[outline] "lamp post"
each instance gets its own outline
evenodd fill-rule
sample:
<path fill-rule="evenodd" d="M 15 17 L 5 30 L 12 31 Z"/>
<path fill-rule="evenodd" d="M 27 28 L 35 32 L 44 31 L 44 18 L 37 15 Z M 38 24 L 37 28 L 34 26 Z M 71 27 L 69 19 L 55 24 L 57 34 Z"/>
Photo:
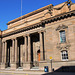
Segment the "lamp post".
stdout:
<path fill-rule="evenodd" d="M 52 57 L 50 57 L 51 67 L 51 73 L 52 71 Z"/>

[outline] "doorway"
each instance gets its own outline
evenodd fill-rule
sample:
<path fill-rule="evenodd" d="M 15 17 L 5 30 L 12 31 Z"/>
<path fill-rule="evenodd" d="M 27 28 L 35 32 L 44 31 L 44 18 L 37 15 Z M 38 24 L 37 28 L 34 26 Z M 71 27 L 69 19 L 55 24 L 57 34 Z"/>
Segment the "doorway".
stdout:
<path fill-rule="evenodd" d="M 38 50 L 37 53 L 37 58 L 39 62 L 40 60 L 40 50 Z"/>
<path fill-rule="evenodd" d="M 38 67 L 39 66 L 39 62 L 37 57 L 39 56 L 39 60 L 40 60 L 40 56 L 39 51 L 37 54 L 37 52 L 40 48 L 39 35 L 38 33 L 35 33 L 31 35 L 31 58 L 32 66 L 34 67 Z"/>

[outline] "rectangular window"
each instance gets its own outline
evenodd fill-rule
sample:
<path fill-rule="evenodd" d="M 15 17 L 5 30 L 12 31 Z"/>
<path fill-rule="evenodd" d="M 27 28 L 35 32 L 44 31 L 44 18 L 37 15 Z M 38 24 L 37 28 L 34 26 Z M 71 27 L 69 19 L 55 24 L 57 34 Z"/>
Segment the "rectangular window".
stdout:
<path fill-rule="evenodd" d="M 60 42 L 62 43 L 66 42 L 66 40 L 65 31 L 60 31 Z"/>

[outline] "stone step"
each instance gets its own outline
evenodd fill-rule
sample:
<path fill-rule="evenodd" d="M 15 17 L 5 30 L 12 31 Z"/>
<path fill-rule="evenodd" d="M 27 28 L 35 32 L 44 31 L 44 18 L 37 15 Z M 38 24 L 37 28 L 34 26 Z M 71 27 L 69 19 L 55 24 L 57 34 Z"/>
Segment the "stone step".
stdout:
<path fill-rule="evenodd" d="M 10 67 L 8 67 L 4 70 L 10 70 Z"/>
<path fill-rule="evenodd" d="M 23 68 L 21 67 L 19 67 L 15 70 L 23 70 Z"/>
<path fill-rule="evenodd" d="M 32 67 L 31 70 L 39 70 L 39 67 Z"/>
<path fill-rule="evenodd" d="M 36 72 L 41 73 L 46 73 L 42 70 L 0 70 L 0 72 L 4 72 L 15 73 L 38 73 Z"/>

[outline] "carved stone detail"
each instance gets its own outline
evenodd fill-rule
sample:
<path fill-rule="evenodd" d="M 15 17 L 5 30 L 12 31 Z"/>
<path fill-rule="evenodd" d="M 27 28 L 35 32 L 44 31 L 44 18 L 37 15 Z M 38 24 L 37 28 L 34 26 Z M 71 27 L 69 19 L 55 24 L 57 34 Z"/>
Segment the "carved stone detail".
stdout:
<path fill-rule="evenodd" d="M 52 15 L 52 13 L 53 9 L 58 10 L 62 9 L 66 4 L 67 4 L 67 5 L 70 11 L 71 9 L 71 5 L 75 3 L 71 3 L 73 2 L 70 0 L 68 0 L 68 1 L 64 3 L 61 7 L 55 8 L 53 8 L 53 5 L 50 5 L 48 9 L 50 11 L 45 14 L 50 13 L 51 17 Z"/>
<path fill-rule="evenodd" d="M 50 5 L 48 9 L 49 10 L 48 14 L 49 12 L 52 17 L 53 6 L 54 5 Z"/>
<path fill-rule="evenodd" d="M 73 4 L 71 0 L 68 0 L 67 3 L 69 10 L 71 10 L 71 5 Z"/>
<path fill-rule="evenodd" d="M 69 27 L 64 25 L 60 25 L 55 29 L 57 30 L 55 31 L 60 30 L 68 28 Z"/>
<path fill-rule="evenodd" d="M 60 50 L 68 50 L 71 45 L 69 44 L 71 43 L 67 43 L 61 44 L 63 43 L 59 44 L 61 43 L 57 44 L 57 48 Z"/>

